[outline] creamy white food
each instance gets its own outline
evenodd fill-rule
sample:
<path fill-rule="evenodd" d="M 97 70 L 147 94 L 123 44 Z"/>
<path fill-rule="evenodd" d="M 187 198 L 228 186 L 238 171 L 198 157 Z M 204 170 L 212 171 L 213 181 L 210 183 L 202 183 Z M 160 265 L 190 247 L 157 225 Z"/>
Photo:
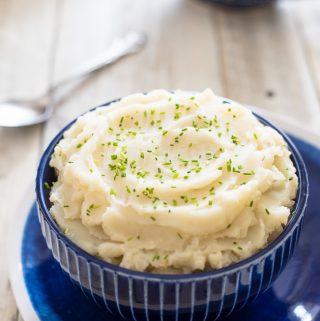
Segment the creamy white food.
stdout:
<path fill-rule="evenodd" d="M 247 108 L 215 96 L 211 90 L 193 94 L 180 91 L 173 93 L 162 90 L 155 90 L 146 95 L 136 93 L 106 107 L 101 107 L 82 116 L 66 131 L 63 138 L 55 148 L 50 165 L 56 169 L 57 181 L 53 184 L 50 195 L 52 205 L 50 212 L 66 235 L 86 251 L 106 261 L 134 270 L 167 273 L 187 273 L 223 267 L 248 257 L 262 249 L 281 232 L 287 223 L 297 190 L 298 181 L 288 148 L 282 136 L 270 127 L 262 125 Z"/>

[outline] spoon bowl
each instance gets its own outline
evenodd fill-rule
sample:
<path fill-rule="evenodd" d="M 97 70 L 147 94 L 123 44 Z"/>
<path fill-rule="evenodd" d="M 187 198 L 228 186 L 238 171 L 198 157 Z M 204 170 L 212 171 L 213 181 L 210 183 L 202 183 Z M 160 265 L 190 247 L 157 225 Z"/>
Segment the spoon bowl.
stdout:
<path fill-rule="evenodd" d="M 84 80 L 98 71 L 116 62 L 125 56 L 139 52 L 143 47 L 146 42 L 146 36 L 142 33 L 131 31 L 123 37 L 115 39 L 114 41 L 106 53 L 99 55 L 94 61 L 84 65 L 77 74 L 53 86 L 42 96 L 37 99 L 29 100 L 11 100 L 0 102 L 0 127 L 21 127 L 35 125 L 46 121 L 52 116 L 54 107 L 57 102 L 59 102 L 66 93 L 61 94 L 57 96 L 56 93 L 67 84 L 77 82 L 77 85 Z"/>
<path fill-rule="evenodd" d="M 40 106 L 38 100 L 32 100 L 28 101 L 22 100 L 13 100 L 0 103 L 0 127 L 16 127 L 29 126 L 41 123 L 47 121 L 51 117 L 52 113 L 52 109 L 46 108 L 45 105 Z"/>

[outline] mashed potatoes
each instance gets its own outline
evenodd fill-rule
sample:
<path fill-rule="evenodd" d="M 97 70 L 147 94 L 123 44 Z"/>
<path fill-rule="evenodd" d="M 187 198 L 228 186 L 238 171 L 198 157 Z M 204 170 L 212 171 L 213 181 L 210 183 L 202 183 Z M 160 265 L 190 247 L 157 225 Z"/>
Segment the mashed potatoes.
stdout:
<path fill-rule="evenodd" d="M 82 116 L 65 133 L 64 137 L 55 148 L 50 165 L 56 169 L 57 177 L 50 194 L 52 215 L 68 237 L 85 250 L 109 262 L 134 270 L 167 273 L 186 273 L 203 270 L 221 268 L 248 257 L 263 248 L 282 231 L 294 203 L 298 182 L 286 143 L 276 131 L 260 123 L 245 106 L 216 97 L 210 89 L 195 95 L 180 91 L 173 94 L 163 90 L 155 90 L 146 95 L 140 94 L 131 95 L 107 107 L 101 107 Z"/>

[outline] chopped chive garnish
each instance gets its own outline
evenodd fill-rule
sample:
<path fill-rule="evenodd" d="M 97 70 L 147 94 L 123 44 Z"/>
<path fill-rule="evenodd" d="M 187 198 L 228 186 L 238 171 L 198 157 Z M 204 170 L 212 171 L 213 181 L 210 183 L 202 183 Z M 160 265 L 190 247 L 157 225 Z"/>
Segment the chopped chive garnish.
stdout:
<path fill-rule="evenodd" d="M 256 173 L 252 170 L 251 172 L 244 172 L 243 175 L 250 176 L 248 175 L 253 175 Z"/>
<path fill-rule="evenodd" d="M 48 190 L 50 190 L 51 189 L 49 183 L 47 182 L 44 183 L 44 188 Z"/>
<path fill-rule="evenodd" d="M 175 120 L 177 120 L 181 117 L 181 113 L 179 112 L 175 112 L 174 117 Z"/>
<path fill-rule="evenodd" d="M 162 132 L 162 136 L 165 136 L 168 132 L 169 131 L 165 130 Z"/>
<path fill-rule="evenodd" d="M 179 177 L 179 173 L 177 172 L 176 171 L 173 175 L 173 179 L 177 179 Z"/>
<path fill-rule="evenodd" d="M 226 164 L 227 166 L 227 171 L 230 172 L 231 172 L 232 162 L 232 161 L 233 160 L 229 159 Z"/>
<path fill-rule="evenodd" d="M 160 260 L 160 255 L 159 254 L 155 254 L 152 259 L 152 261 L 159 260 Z"/>
<path fill-rule="evenodd" d="M 110 195 L 112 195 L 116 196 L 116 193 L 114 189 L 112 187 L 110 190 Z"/>

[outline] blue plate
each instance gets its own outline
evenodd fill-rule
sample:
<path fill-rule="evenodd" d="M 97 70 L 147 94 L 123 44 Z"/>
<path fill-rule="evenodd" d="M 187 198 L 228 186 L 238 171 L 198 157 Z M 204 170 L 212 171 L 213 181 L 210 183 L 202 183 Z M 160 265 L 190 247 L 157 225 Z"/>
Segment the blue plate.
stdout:
<path fill-rule="evenodd" d="M 292 139 L 302 154 L 308 170 L 310 182 L 310 197 L 304 225 L 298 246 L 290 262 L 272 287 L 251 304 L 240 311 L 233 314 L 225 320 L 234 321 L 299 321 L 320 321 L 320 214 L 318 208 L 320 193 L 320 150 L 315 147 L 296 138 L 292 137 Z M 60 266 L 56 263 L 47 247 L 41 232 L 35 205 L 34 204 L 29 213 L 24 230 L 22 246 L 22 267 L 25 284 L 34 309 L 40 320 L 60 321 L 64 320 L 73 321 L 78 320 L 87 321 L 91 320 L 98 321 L 102 320 L 115 321 L 120 320 L 96 305 L 91 298 L 87 297 L 75 283 L 61 270 Z"/>

